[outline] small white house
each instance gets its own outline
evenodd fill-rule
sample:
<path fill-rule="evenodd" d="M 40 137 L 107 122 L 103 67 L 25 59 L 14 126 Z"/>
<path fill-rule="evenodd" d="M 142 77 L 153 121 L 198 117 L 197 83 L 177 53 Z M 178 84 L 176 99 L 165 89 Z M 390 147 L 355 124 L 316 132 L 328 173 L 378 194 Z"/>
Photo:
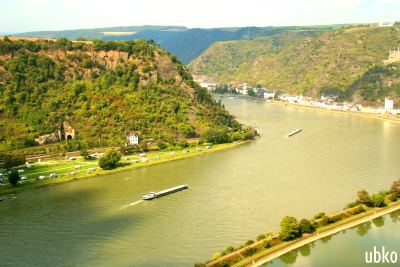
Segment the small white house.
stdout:
<path fill-rule="evenodd" d="M 385 104 L 384 108 L 385 112 L 389 113 L 393 113 L 393 100 L 389 99 L 390 98 L 385 98 Z"/>
<path fill-rule="evenodd" d="M 128 134 L 126 140 L 127 138 L 127 145 L 138 145 L 139 143 L 139 137 L 132 132 Z"/>
<path fill-rule="evenodd" d="M 266 91 L 268 92 L 264 92 L 264 99 L 270 99 L 275 98 L 275 92 L 270 92 Z"/>

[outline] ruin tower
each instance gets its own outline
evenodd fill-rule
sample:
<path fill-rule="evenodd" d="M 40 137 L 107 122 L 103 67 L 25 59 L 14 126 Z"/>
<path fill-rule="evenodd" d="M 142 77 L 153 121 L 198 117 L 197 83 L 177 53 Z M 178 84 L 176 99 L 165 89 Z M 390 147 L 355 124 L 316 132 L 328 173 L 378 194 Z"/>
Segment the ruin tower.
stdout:
<path fill-rule="evenodd" d="M 76 133 L 75 131 L 67 121 L 64 121 L 62 127 L 61 132 L 63 139 L 68 140 L 72 139 L 74 138 Z"/>

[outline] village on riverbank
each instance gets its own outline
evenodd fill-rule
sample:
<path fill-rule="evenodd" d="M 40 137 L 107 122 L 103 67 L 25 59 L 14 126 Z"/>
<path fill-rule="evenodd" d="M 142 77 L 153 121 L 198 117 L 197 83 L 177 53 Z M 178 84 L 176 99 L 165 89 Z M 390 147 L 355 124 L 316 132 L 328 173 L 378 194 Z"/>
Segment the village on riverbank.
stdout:
<path fill-rule="evenodd" d="M 289 104 L 309 107 L 335 111 L 349 112 L 377 116 L 382 116 L 391 119 L 396 120 L 400 118 L 400 112 L 395 107 L 393 99 L 386 97 L 383 104 L 379 106 L 364 105 L 351 102 L 340 102 L 337 96 L 326 96 L 322 95 L 318 98 L 312 98 L 314 97 L 285 93 L 281 93 L 277 91 L 270 90 L 261 86 L 252 87 L 245 83 L 240 83 L 233 85 L 221 84 L 223 83 L 208 82 L 203 80 L 199 80 L 200 85 L 208 90 L 209 92 L 219 94 L 225 94 L 240 97 L 251 97 L 264 100 L 265 101 L 278 101 Z"/>

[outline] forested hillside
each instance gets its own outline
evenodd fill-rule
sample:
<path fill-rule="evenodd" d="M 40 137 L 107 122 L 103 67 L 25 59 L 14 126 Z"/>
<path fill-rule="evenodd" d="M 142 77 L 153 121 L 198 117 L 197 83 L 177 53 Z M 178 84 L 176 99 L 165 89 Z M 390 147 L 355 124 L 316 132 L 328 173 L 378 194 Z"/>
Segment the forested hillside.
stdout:
<path fill-rule="evenodd" d="M 4 38 L 0 43 L 0 151 L 37 145 L 35 139 L 40 135 L 57 132 L 66 120 L 77 133 L 77 139 L 91 146 L 123 145 L 128 131 L 136 131 L 140 136 L 141 143 L 152 142 L 156 144 L 161 142 L 174 143 L 182 139 L 194 137 L 211 128 L 238 139 L 243 137 L 242 127 L 220 104 L 215 102 L 207 92 L 194 83 L 188 70 L 172 55 L 160 48 L 155 43 L 142 40 L 119 42 L 71 42 L 66 39 L 29 41 L 23 40 L 14 41 Z"/>
<path fill-rule="evenodd" d="M 260 84 L 273 90 L 294 93 L 301 93 L 314 96 L 325 93 L 338 95 L 344 99 L 349 99 L 356 93 L 362 96 L 364 100 L 375 100 L 389 94 L 398 96 L 397 90 L 387 89 L 383 90 L 371 89 L 374 85 L 371 79 L 371 74 L 377 72 L 373 70 L 394 69 L 384 66 L 383 61 L 387 59 L 391 49 L 400 46 L 400 28 L 397 24 L 395 27 L 384 27 L 362 26 L 352 27 L 302 35 L 298 32 L 289 34 L 285 33 L 252 40 L 242 40 L 216 43 L 189 65 L 194 75 L 207 75 L 209 79 L 221 82 L 246 82 L 253 85 Z M 367 81 L 371 81 L 370 85 L 366 85 Z M 392 79 L 399 79 L 395 75 Z M 396 84 L 395 80 L 390 84 Z"/>

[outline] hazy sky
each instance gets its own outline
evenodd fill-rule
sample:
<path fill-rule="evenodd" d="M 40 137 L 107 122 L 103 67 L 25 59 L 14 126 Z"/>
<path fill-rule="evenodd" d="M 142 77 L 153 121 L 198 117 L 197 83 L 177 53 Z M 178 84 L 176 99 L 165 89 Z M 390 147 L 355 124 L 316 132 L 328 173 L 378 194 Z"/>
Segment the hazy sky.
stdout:
<path fill-rule="evenodd" d="M 178 25 L 192 27 L 204 27 L 255 26 L 302 25 L 391 21 L 400 20 L 400 0 L 248 0 L 244 1 L 228 0 L 0 0 L 0 32 L 18 32 L 40 30 L 53 30 L 118 26 L 153 25 Z"/>

